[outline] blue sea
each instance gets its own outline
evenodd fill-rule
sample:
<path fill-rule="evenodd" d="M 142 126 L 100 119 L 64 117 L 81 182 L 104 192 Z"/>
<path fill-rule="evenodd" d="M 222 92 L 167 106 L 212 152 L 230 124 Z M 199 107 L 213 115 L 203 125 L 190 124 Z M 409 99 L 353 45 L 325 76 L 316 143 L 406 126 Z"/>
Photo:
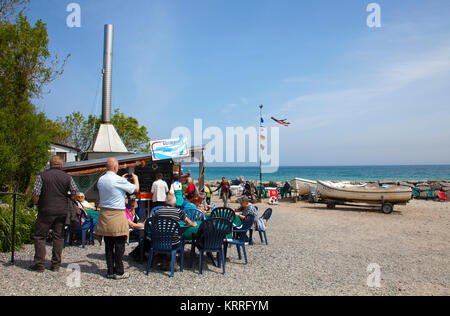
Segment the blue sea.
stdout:
<path fill-rule="evenodd" d="M 290 180 L 296 177 L 314 180 L 352 180 L 356 181 L 369 180 L 379 181 L 400 180 L 450 180 L 450 165 L 409 165 L 407 166 L 342 166 L 294 167 L 280 167 L 277 173 L 269 174 L 263 174 L 263 181 L 281 181 Z M 230 180 L 243 176 L 247 179 L 252 180 L 259 180 L 259 167 L 205 167 L 205 180 L 216 180 L 221 179 L 223 175 Z M 183 166 L 184 171 L 191 170 L 194 178 L 198 178 L 198 168 L 191 166 Z"/>

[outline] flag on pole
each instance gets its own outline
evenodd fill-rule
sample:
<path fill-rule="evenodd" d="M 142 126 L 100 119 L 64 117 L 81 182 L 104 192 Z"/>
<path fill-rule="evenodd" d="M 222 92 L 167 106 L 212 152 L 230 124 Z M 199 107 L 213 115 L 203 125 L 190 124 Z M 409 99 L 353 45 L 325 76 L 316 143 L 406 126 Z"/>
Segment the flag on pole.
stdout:
<path fill-rule="evenodd" d="M 261 150 L 265 150 L 267 146 L 267 129 L 263 127 L 260 130 L 260 146 Z"/>
<path fill-rule="evenodd" d="M 286 120 L 288 119 L 279 120 L 273 117 L 271 117 L 272 120 L 281 125 L 285 126 L 289 126 L 291 123 Z"/>

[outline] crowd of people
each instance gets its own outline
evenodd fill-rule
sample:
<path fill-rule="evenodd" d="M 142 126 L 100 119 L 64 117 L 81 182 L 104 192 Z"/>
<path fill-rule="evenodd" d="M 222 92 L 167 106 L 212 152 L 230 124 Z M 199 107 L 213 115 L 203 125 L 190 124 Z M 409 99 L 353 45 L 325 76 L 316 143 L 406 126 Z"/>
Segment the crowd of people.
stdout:
<path fill-rule="evenodd" d="M 63 161 L 59 156 L 53 156 L 50 160 L 50 168 L 39 175 L 36 180 L 33 191 L 33 203 L 39 206 L 34 236 L 35 248 L 34 264 L 29 268 L 33 271 L 40 272 L 45 272 L 46 240 L 51 229 L 53 246 L 51 265 L 51 270 L 56 272 L 60 270 L 65 234 L 65 228 L 78 218 L 81 226 L 85 225 L 85 221 L 89 221 L 96 239 L 101 243 L 105 242 L 105 254 L 107 269 L 106 277 L 110 279 L 127 279 L 130 275 L 125 272 L 123 261 L 126 245 L 130 237 L 130 232 L 143 231 L 146 219 L 150 216 L 161 216 L 170 217 L 183 222 L 187 226 L 197 227 L 197 223 L 190 220 L 183 211 L 190 208 L 194 208 L 206 213 L 211 209 L 211 197 L 214 192 L 220 191 L 220 197 L 227 207 L 231 195 L 230 184 L 224 177 L 217 187 L 213 188 L 209 185 L 204 186 L 202 195 L 191 177 L 187 177 L 187 186 L 184 192 L 180 177 L 176 175 L 169 187 L 162 174 L 157 174 L 151 189 L 152 197 L 151 209 L 156 211 L 152 214 L 147 213 L 144 218 L 138 219 L 135 212 L 136 204 L 136 198 L 140 189 L 138 175 L 132 174 L 118 175 L 119 167 L 118 161 L 114 158 L 109 159 L 106 164 L 106 172 L 98 181 L 99 202 L 98 207 L 87 201 L 83 193 L 80 193 L 72 177 L 62 170 Z M 235 209 L 242 220 L 249 214 L 257 215 L 257 208 L 252 205 L 245 195 L 240 201 L 240 208 Z M 94 238 L 88 238 L 88 244 L 94 244 Z"/>

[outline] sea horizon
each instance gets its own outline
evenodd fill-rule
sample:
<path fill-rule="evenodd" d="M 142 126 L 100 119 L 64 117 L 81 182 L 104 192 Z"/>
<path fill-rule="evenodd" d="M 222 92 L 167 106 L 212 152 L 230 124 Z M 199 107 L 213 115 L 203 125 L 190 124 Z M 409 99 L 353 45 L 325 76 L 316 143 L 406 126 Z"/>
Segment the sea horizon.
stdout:
<path fill-rule="evenodd" d="M 314 180 L 337 180 L 362 181 L 426 180 L 429 181 L 450 180 L 450 164 L 422 164 L 420 165 L 350 165 L 326 166 L 280 166 L 277 172 L 273 173 L 263 173 L 263 181 L 283 181 L 290 180 L 294 178 L 302 178 Z M 244 176 L 247 180 L 259 180 L 259 166 L 205 166 L 205 180 L 216 180 L 221 179 L 223 175 L 229 180 Z M 194 178 L 198 178 L 198 167 L 194 166 L 182 166 L 185 172 L 191 170 Z"/>

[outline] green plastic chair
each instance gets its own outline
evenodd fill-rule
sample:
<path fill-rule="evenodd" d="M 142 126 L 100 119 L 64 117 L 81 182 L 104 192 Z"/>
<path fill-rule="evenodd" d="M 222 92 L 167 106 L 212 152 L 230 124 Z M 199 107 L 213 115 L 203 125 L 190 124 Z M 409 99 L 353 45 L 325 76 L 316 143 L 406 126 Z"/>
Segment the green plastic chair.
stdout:
<path fill-rule="evenodd" d="M 267 198 L 267 192 L 264 185 L 258 185 L 258 191 L 262 198 Z"/>
<path fill-rule="evenodd" d="M 418 188 L 412 188 L 413 194 L 413 198 L 415 198 L 419 200 L 421 196 L 421 190 Z"/>
<path fill-rule="evenodd" d="M 428 199 L 436 200 L 437 198 L 436 191 L 433 189 L 428 189 L 426 190 L 427 198 Z"/>

